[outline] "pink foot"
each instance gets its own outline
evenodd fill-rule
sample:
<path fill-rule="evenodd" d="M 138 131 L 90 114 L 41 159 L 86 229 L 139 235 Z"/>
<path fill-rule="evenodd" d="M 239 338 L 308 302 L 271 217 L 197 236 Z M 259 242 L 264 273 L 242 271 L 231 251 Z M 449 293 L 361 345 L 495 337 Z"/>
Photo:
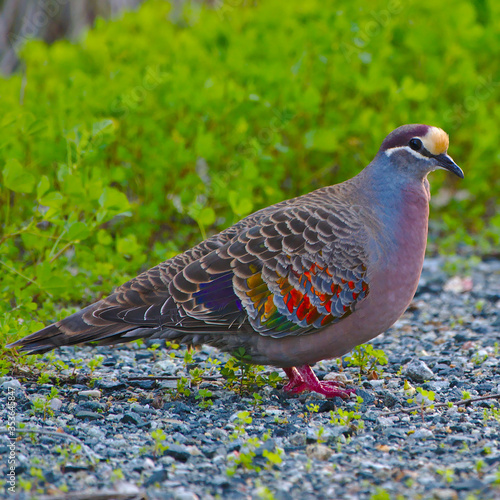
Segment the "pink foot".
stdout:
<path fill-rule="evenodd" d="M 304 381 L 296 367 L 292 367 L 290 368 L 284 368 L 284 370 L 290 381 L 282 389 L 286 392 L 297 393 L 294 389 L 303 384 L 304 384 Z M 297 391 L 300 392 L 302 391 Z"/>
<path fill-rule="evenodd" d="M 307 390 L 319 393 L 331 398 L 336 397 L 347 398 L 351 393 L 355 393 L 355 390 L 351 389 L 339 389 L 339 383 L 332 381 L 319 381 L 309 365 L 304 365 L 299 367 L 285 368 L 284 370 L 289 378 L 289 382 L 283 388 L 284 391 L 292 394 L 297 394 Z"/>

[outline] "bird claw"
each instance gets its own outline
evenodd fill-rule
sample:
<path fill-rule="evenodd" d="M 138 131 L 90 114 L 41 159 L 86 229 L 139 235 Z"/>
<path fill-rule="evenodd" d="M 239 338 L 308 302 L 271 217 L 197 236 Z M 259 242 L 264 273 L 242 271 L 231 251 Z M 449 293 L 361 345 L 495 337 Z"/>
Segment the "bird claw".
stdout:
<path fill-rule="evenodd" d="M 335 381 L 319 381 L 313 371 L 307 364 L 301 367 L 284 369 L 289 378 L 289 383 L 282 387 L 284 391 L 291 394 L 298 394 L 307 390 L 321 394 L 322 394 L 329 398 L 340 397 L 344 399 L 348 398 L 350 394 L 355 393 L 355 389 L 342 389 L 338 387 L 342 384 Z"/>
<path fill-rule="evenodd" d="M 338 397 L 344 399 L 348 398 L 350 394 L 355 393 L 355 389 L 342 389 L 335 387 L 331 384 L 320 381 L 318 385 L 311 386 L 304 382 L 291 388 L 288 387 L 288 383 L 284 388 L 284 391 L 290 394 L 298 394 L 303 392 L 307 390 L 321 394 L 322 394 L 329 398 Z"/>

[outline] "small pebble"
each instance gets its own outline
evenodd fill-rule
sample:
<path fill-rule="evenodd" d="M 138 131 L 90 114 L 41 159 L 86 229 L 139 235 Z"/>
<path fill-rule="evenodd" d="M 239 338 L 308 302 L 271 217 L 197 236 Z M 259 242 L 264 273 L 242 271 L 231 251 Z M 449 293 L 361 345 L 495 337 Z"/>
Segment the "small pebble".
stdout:
<path fill-rule="evenodd" d="M 63 404 L 63 402 L 58 398 L 55 398 L 51 399 L 49 404 L 50 408 L 54 411 L 59 411 L 61 408 Z"/>
<path fill-rule="evenodd" d="M 0 385 L 1 388 L 5 390 L 10 389 L 17 389 L 22 387 L 21 383 L 16 379 L 12 379 L 4 382 Z"/>
<path fill-rule="evenodd" d="M 434 378 L 434 374 L 430 368 L 428 367 L 426 363 L 418 359 L 413 359 L 406 367 L 403 372 L 405 376 L 411 379 L 412 381 L 421 383 L 427 380 Z"/>
<path fill-rule="evenodd" d="M 414 433 L 410 434 L 410 437 L 414 439 L 428 439 L 433 437 L 434 435 L 432 431 L 428 429 L 423 428 L 415 431 Z"/>
<path fill-rule="evenodd" d="M 306 451 L 306 455 L 310 458 L 316 459 L 321 461 L 325 461 L 329 459 L 333 454 L 333 450 L 329 447 L 322 444 L 312 444 L 307 446 Z"/>
<path fill-rule="evenodd" d="M 81 396 L 88 397 L 100 398 L 102 394 L 100 390 L 94 389 L 92 390 L 87 390 L 79 391 L 79 393 L 77 393 Z"/>

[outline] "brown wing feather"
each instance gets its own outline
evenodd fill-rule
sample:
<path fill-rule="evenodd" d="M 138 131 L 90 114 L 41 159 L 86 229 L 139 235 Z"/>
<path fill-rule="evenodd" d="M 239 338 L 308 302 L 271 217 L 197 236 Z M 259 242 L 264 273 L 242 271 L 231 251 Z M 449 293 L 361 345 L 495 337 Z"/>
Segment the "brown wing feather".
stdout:
<path fill-rule="evenodd" d="M 340 185 L 322 189 L 301 197 L 283 202 L 255 213 L 230 228 L 187 251 L 147 271 L 116 289 L 114 293 L 85 309 L 12 344 L 28 351 L 43 351 L 59 346 L 91 341 L 107 343 L 125 341 L 141 336 L 174 335 L 202 335 L 205 342 L 210 340 L 210 335 L 236 330 L 279 336 L 307 333 L 322 326 L 317 317 L 313 323 L 300 317 L 299 308 L 304 309 L 303 302 L 291 308 L 284 291 L 292 288 L 302 294 L 325 317 L 327 312 L 319 294 L 331 293 L 332 284 L 355 282 L 357 297 L 348 300 L 346 291 L 336 306 L 353 310 L 356 303 L 364 297 L 360 288 L 366 279 L 364 244 L 366 237 L 358 214 L 352 211 L 339 195 Z M 272 304 L 280 317 L 267 321 Z M 342 319 L 344 310 L 336 312 L 331 321 Z M 312 265 L 322 272 L 311 273 Z M 284 289 L 282 279 L 288 283 Z"/>

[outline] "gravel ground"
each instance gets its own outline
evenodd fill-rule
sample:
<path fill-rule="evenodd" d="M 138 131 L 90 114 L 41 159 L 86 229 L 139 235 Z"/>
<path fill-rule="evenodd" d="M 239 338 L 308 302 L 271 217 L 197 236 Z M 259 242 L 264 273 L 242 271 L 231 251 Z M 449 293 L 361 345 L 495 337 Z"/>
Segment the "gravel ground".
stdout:
<path fill-rule="evenodd" d="M 395 499 L 399 498 L 450 499 L 500 498 L 500 401 L 486 397 L 500 394 L 500 364 L 498 359 L 500 320 L 500 260 L 481 262 L 469 271 L 470 278 L 451 277 L 443 272 L 443 261 L 429 258 L 425 264 L 420 286 L 412 305 L 396 325 L 371 343 L 375 349 L 383 349 L 388 359 L 381 375 L 359 376 L 358 368 L 343 363 L 340 374 L 337 361 L 325 361 L 314 366 L 318 376 L 345 378 L 363 400 L 328 400 L 312 392 L 288 397 L 281 390 L 281 381 L 275 388 L 265 385 L 243 395 L 227 388 L 212 360 L 219 360 L 223 368 L 228 358 L 208 347 L 193 353 L 193 362 L 185 363 L 182 350 L 149 349 L 135 344 L 110 347 L 64 348 L 44 359 L 46 364 L 59 366 L 60 384 L 40 383 L 27 375 L 0 379 L 0 390 L 6 403 L 14 397 L 17 428 L 36 430 L 10 439 L 4 428 L 0 438 L 0 455 L 3 459 L 2 489 L 11 498 L 138 498 L 191 500 L 198 499 Z M 178 394 L 176 379 L 197 366 L 208 376 L 188 397 Z M 5 480 L 13 442 L 17 468 L 14 494 Z M 414 390 L 421 387 L 435 408 L 411 410 L 422 396 Z M 2 422 L 8 422 L 9 406 L 2 405 Z M 103 363 L 95 369 L 90 362 L 103 355 Z M 130 380 L 151 375 L 162 379 Z"/>

